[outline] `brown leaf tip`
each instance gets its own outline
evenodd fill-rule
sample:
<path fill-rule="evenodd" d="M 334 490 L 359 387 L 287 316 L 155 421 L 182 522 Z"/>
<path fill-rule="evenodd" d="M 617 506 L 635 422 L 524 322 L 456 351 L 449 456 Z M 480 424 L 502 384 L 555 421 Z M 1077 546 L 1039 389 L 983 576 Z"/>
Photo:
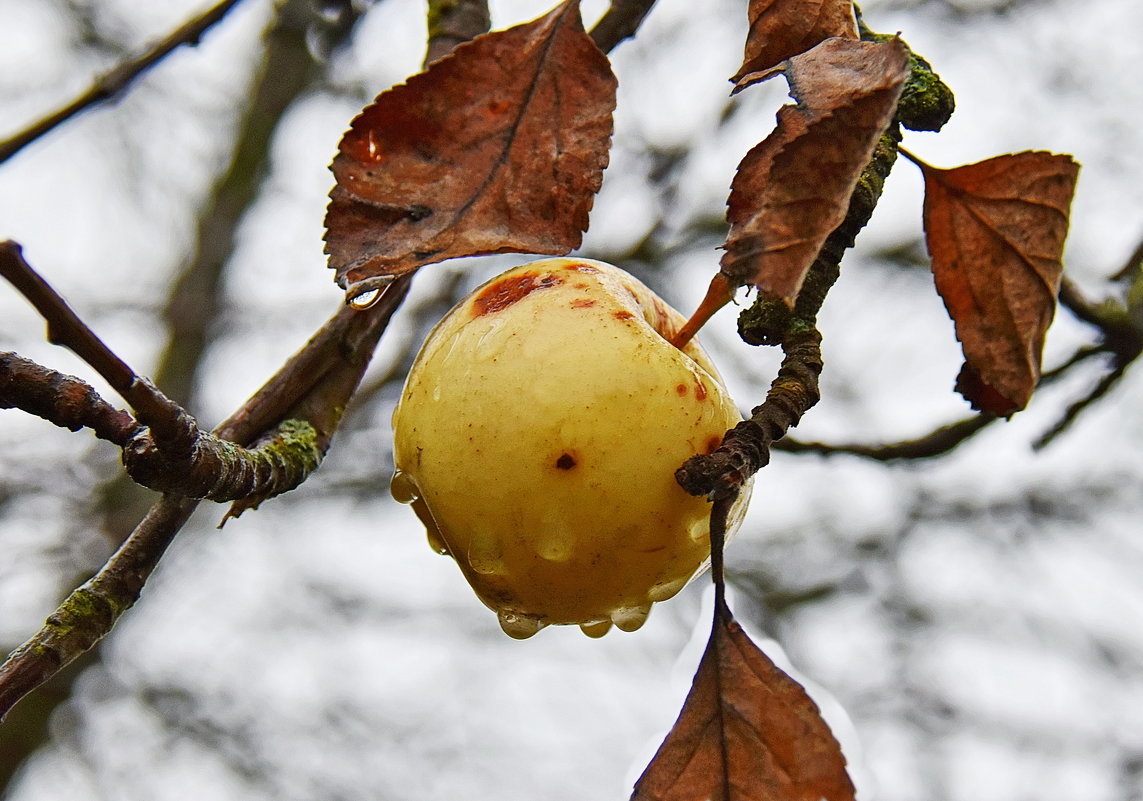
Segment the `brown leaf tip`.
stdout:
<path fill-rule="evenodd" d="M 784 61 L 808 50 L 825 40 L 836 36 L 854 40 L 858 38 L 857 25 L 851 0 L 751 0 L 748 7 L 749 30 L 744 49 L 743 64 L 731 80 L 741 86 L 747 76 L 764 72 Z"/>

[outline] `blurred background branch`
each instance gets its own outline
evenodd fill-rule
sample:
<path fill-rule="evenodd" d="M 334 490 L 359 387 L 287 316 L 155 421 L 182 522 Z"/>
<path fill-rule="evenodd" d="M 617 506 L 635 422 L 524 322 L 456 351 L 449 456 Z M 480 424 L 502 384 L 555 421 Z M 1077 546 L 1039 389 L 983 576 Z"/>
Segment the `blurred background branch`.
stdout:
<path fill-rule="evenodd" d="M 0 143 L 0 165 L 25 147 L 56 128 L 87 108 L 115 97 L 124 91 L 140 75 L 160 62 L 174 50 L 184 45 L 195 45 L 206 31 L 223 19 L 241 0 L 224 0 L 199 16 L 190 20 L 163 38 L 144 53 L 120 64 L 97 79 L 89 89 L 61 108 Z"/>

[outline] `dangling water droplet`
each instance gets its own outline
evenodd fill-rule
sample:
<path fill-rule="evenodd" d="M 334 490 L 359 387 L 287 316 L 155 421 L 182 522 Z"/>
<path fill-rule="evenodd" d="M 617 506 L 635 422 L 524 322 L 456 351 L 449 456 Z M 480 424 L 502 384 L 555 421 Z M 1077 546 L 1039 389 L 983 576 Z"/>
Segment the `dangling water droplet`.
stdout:
<path fill-rule="evenodd" d="M 604 620 L 579 624 L 582 633 L 591 638 L 597 639 L 605 635 L 611 628 L 613 623 L 609 620 Z"/>
<path fill-rule="evenodd" d="M 617 628 L 626 632 L 632 632 L 641 628 L 648 618 L 651 608 L 651 603 L 642 606 L 626 607 L 613 610 L 610 618 Z"/>
<path fill-rule="evenodd" d="M 390 491 L 393 498 L 399 503 L 408 504 L 412 503 L 420 498 L 420 492 L 419 488 L 413 479 L 406 473 L 398 469 L 392 476 L 390 484 Z"/>
<path fill-rule="evenodd" d="M 654 585 L 648 593 L 649 600 L 653 602 L 658 602 L 666 600 L 674 596 L 687 584 L 689 577 L 683 577 L 674 580 L 663 582 Z"/>
<path fill-rule="evenodd" d="M 515 639 L 521 640 L 529 638 L 536 634 L 545 625 L 537 619 L 505 612 L 499 612 L 498 617 L 500 625 L 505 634 Z"/>
<path fill-rule="evenodd" d="M 355 309 L 360 310 L 367 309 L 379 301 L 382 294 L 381 290 L 377 289 L 367 290 L 355 296 L 349 300 L 349 305 Z"/>
<path fill-rule="evenodd" d="M 385 289 L 395 281 L 394 276 L 375 276 L 350 286 L 347 292 L 347 302 L 353 308 L 359 310 L 367 309 L 376 304 L 384 294 Z"/>
<path fill-rule="evenodd" d="M 436 527 L 426 527 L 427 539 L 431 549 L 438 554 L 446 556 L 450 556 L 451 552 L 441 535 L 439 531 Z"/>

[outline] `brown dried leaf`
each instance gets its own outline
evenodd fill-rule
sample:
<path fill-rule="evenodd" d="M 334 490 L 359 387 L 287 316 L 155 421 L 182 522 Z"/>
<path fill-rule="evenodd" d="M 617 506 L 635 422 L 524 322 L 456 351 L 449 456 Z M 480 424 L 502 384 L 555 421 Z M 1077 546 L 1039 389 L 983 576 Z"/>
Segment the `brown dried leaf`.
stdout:
<path fill-rule="evenodd" d="M 855 792 L 838 744 L 816 706 L 799 684 L 783 672 L 750 640 L 724 604 L 717 608 L 713 630 L 680 717 L 636 785 L 631 801 L 819 801 L 852 801 Z"/>
<path fill-rule="evenodd" d="M 732 183 L 727 216 L 731 226 L 722 261 L 722 271 L 735 287 L 751 282 L 764 294 L 792 304 L 825 239 L 846 217 L 850 196 L 879 139 L 892 120 L 908 69 L 908 51 L 899 38 L 880 43 L 833 38 L 790 60 L 782 67 L 798 104 L 779 109 L 777 128 L 745 156 Z"/>
<path fill-rule="evenodd" d="M 957 389 L 977 409 L 1004 417 L 1025 408 L 1038 381 L 1044 337 L 1053 317 L 1062 271 L 1061 258 L 1079 166 L 1070 156 L 1032 151 L 1006 155 L 946 171 L 919 162 L 925 178 L 924 226 L 937 288 L 953 321 L 966 361 L 957 382 Z"/>
<path fill-rule="evenodd" d="M 463 256 L 511 251 L 563 255 L 579 245 L 608 157 L 616 83 L 608 61 L 583 30 L 577 2 L 569 0 L 545 16 L 530 23 L 479 37 L 401 85 L 383 93 L 353 121 L 331 166 L 337 181 L 326 216 L 326 251 L 339 283 L 354 295 L 354 285 L 372 277 L 401 275 L 428 263 Z"/>
<path fill-rule="evenodd" d="M 767 70 L 790 58 L 809 50 L 824 40 L 833 37 L 858 38 L 851 0 L 751 0 L 748 11 L 750 26 L 746 41 L 744 58 L 741 68 L 731 80 L 736 84 L 749 74 Z"/>

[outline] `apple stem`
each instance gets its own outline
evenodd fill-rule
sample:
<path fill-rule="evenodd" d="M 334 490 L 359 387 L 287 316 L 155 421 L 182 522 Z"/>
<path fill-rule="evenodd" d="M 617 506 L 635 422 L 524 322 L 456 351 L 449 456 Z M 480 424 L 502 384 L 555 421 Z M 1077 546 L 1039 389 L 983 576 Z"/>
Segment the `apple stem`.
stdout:
<path fill-rule="evenodd" d="M 678 332 L 670 339 L 670 343 L 680 349 L 684 348 L 707 321 L 734 297 L 734 288 L 725 276 L 719 271 L 712 279 L 705 295 L 697 309 Z"/>

